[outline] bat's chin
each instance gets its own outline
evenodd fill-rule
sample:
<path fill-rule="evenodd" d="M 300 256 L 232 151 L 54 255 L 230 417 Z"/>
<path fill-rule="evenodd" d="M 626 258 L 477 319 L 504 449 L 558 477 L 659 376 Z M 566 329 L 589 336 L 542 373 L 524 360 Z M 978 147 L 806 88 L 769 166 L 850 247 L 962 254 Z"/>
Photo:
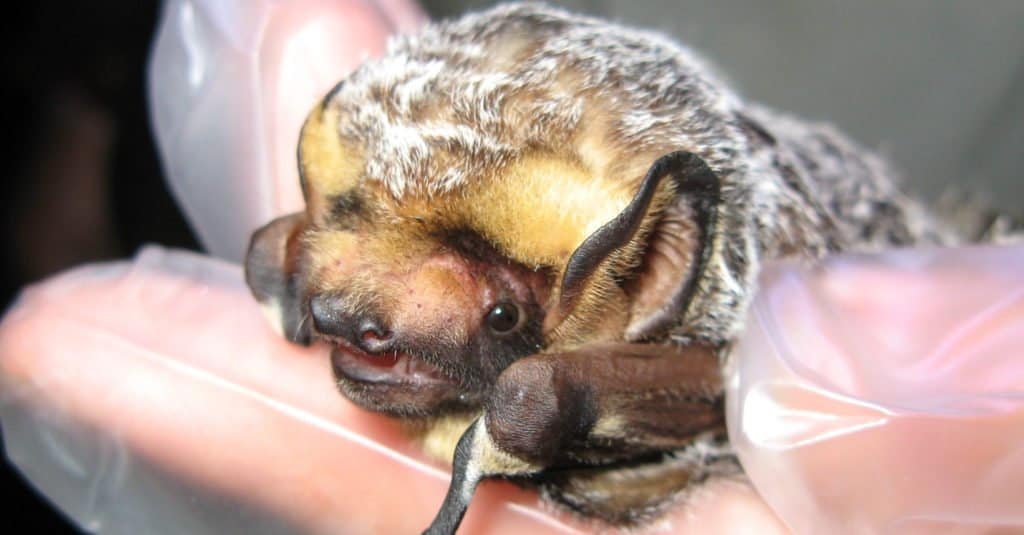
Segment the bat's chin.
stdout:
<path fill-rule="evenodd" d="M 334 374 L 343 393 L 356 404 L 368 409 L 400 416 L 435 415 L 446 408 L 457 408 L 461 405 L 458 384 L 443 374 L 434 366 L 414 356 L 400 352 L 392 352 L 376 355 L 367 353 L 346 343 L 332 341 L 331 361 Z"/>

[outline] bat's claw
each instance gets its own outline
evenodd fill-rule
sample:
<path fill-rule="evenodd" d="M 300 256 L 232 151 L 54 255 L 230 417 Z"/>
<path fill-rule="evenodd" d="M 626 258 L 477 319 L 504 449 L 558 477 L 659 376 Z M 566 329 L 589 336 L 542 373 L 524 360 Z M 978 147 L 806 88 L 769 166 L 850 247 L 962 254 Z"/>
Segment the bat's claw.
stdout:
<path fill-rule="evenodd" d="M 473 444 L 477 433 L 487 433 L 483 428 L 482 420 L 478 418 L 470 426 L 462 436 L 456 446 L 453 462 L 452 478 L 443 504 L 429 527 L 424 531 L 424 535 L 454 535 L 463 519 L 481 476 L 480 472 L 473 454 Z"/>

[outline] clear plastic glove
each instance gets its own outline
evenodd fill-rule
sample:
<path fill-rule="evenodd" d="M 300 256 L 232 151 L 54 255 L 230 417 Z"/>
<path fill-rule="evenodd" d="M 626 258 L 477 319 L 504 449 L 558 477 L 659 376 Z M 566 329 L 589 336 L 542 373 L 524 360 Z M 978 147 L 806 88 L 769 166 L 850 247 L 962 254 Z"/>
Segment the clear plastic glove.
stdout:
<path fill-rule="evenodd" d="M 782 518 L 799 533 L 985 533 L 999 529 L 1024 533 L 1024 326 L 1024 246 L 890 252 L 877 257 L 838 257 L 814 269 L 773 268 L 763 271 L 761 292 L 752 308 L 745 335 L 734 355 L 735 371 L 729 382 L 727 419 L 732 440 L 753 483 Z"/>
<path fill-rule="evenodd" d="M 295 153 L 302 121 L 317 101 L 364 59 L 382 52 L 389 34 L 413 30 L 426 19 L 413 0 L 166 0 L 152 53 L 148 76 L 151 112 L 163 167 L 173 192 L 207 251 L 217 256 L 240 263 L 252 231 L 277 216 L 303 209 Z"/>

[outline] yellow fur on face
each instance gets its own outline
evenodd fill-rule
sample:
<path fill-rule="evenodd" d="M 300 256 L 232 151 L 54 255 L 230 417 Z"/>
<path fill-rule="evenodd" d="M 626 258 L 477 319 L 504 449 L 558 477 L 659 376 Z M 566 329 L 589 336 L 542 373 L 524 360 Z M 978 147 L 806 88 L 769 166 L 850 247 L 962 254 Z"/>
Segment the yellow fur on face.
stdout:
<path fill-rule="evenodd" d="M 528 265 L 562 266 L 584 239 L 617 214 L 627 205 L 632 195 L 621 182 L 601 180 L 578 164 L 552 157 L 538 155 L 524 158 L 506 168 L 497 179 L 489 183 L 476 185 L 465 193 L 465 209 L 472 226 L 515 259 Z"/>
<path fill-rule="evenodd" d="M 460 280 L 452 269 L 446 269 L 444 265 L 437 265 L 436 256 L 414 269 L 407 276 L 396 282 L 407 291 L 400 292 L 396 299 L 400 304 L 395 307 L 392 319 L 395 329 L 402 332 L 432 333 L 437 340 L 444 340 L 453 345 L 465 344 L 477 324 L 478 315 L 482 315 L 479 291 L 473 281 Z"/>
<path fill-rule="evenodd" d="M 328 198 L 349 191 L 358 184 L 362 168 L 362 160 L 355 151 L 343 145 L 337 130 L 339 118 L 337 108 L 324 108 L 321 104 L 308 116 L 300 134 L 299 155 L 299 163 L 301 170 L 303 192 L 307 205 L 307 212 L 316 217 L 325 213 Z"/>
<path fill-rule="evenodd" d="M 617 214 L 627 205 L 632 196 L 628 183 L 600 178 L 582 166 L 565 158 L 536 154 L 525 156 L 464 188 L 444 196 L 406 199 L 392 205 L 396 217 L 405 220 L 419 220 L 440 229 L 470 229 L 480 234 L 512 259 L 530 267 L 561 267 L 584 239 Z"/>
<path fill-rule="evenodd" d="M 359 238 L 354 232 L 340 231 L 325 231 L 310 234 L 304 238 L 305 244 L 310 251 L 311 272 L 320 284 L 329 284 L 335 280 L 343 280 L 354 268 L 352 262 L 359 249 Z"/>

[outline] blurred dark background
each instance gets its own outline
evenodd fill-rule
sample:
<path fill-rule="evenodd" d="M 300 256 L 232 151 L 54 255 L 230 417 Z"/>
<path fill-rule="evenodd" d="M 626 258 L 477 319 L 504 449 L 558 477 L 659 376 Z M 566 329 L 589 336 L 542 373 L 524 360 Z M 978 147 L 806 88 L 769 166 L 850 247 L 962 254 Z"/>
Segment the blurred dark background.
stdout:
<path fill-rule="evenodd" d="M 804 116 L 833 122 L 866 146 L 880 150 L 905 171 L 911 191 L 930 198 L 953 187 L 985 196 L 999 208 L 1021 211 L 1024 188 L 1019 169 L 1024 134 L 1024 1 L 994 0 L 983 3 L 923 0 L 851 2 L 810 0 L 683 2 L 672 0 L 564 0 L 561 5 L 672 34 L 707 55 L 745 96 Z M 146 241 L 196 249 L 196 241 L 164 186 L 147 119 L 143 72 L 159 9 L 159 2 L 138 0 L 48 1 L 9 3 L 1 20 L 3 40 L 0 89 L 6 109 L 2 161 L 7 180 L 0 181 L 0 296 L 5 308 L 22 285 L 83 262 L 127 257 Z M 73 529 L 4 464 L 0 475 L 7 521 L 23 520 L 23 533 L 64 533 Z M 433 16 L 446 16 L 495 3 L 482 0 L 431 0 L 424 5 Z"/>
<path fill-rule="evenodd" d="M 144 85 L 144 67 L 160 4 L 138 0 L 74 2 L 50 0 L 6 3 L 2 18 L 1 102 L 5 105 L 2 151 L 4 178 L 0 183 L 0 294 L 5 310 L 20 286 L 80 263 L 128 256 L 145 242 L 158 242 L 178 247 L 197 248 L 195 240 L 164 185 L 147 119 Z M 74 533 L 73 527 L 23 483 L 20 477 L 5 461 L 0 476 L 5 522 L 12 533 Z"/>
<path fill-rule="evenodd" d="M 22 284 L 79 263 L 128 256 L 143 242 L 153 241 L 195 249 L 196 243 L 164 185 L 148 124 L 144 86 L 144 67 L 158 12 L 157 2 L 116 1 L 80 2 L 40 1 L 7 4 L 3 20 L 2 88 L 6 114 L 2 160 L 6 178 L 2 183 L 2 295 L 6 304 Z"/>

